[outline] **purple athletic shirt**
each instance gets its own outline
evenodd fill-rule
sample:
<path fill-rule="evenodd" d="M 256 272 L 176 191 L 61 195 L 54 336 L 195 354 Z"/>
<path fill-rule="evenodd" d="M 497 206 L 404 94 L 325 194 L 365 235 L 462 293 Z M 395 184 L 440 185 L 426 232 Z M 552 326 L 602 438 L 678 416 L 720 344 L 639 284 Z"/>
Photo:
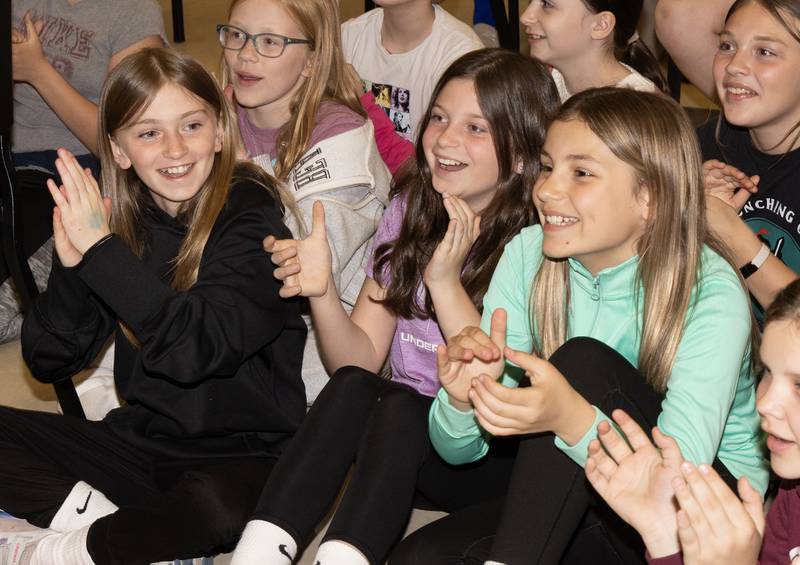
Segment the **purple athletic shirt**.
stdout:
<path fill-rule="evenodd" d="M 393 380 L 407 385 L 426 396 L 435 396 L 440 387 L 436 366 L 436 347 L 445 341 L 437 323 L 432 319 L 424 320 L 415 318 L 409 319 L 397 317 L 397 325 L 390 350 L 390 363 Z M 367 276 L 375 279 L 373 266 L 375 249 L 382 244 L 395 241 L 400 233 L 406 206 L 406 202 L 403 196 L 394 197 L 386 209 L 373 240 L 373 251 L 365 268 Z M 424 299 L 424 285 L 420 284 L 418 291 L 418 299 L 421 303 Z M 385 271 L 382 283 L 386 286 L 389 273 Z"/>

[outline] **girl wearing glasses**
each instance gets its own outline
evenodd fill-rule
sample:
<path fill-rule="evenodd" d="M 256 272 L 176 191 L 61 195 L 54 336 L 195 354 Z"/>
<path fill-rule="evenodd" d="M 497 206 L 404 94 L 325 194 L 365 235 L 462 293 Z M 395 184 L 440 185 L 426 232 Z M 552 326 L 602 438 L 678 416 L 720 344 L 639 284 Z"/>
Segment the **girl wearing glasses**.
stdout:
<path fill-rule="evenodd" d="M 367 261 L 371 240 L 388 200 L 390 176 L 376 148 L 371 122 L 366 119 L 358 98 L 360 85 L 348 71 L 340 50 L 338 3 L 334 0 L 232 0 L 227 24 L 218 27 L 223 53 L 223 76 L 232 88 L 245 149 L 252 160 L 287 184 L 298 205 L 299 218 L 285 217 L 287 224 L 296 237 L 303 237 L 311 223 L 311 211 L 314 200 L 323 201 L 327 222 L 327 233 L 333 253 L 333 273 L 339 295 L 346 310 L 351 311 L 365 277 L 363 268 Z M 315 341 L 311 332 L 304 353 L 303 372 L 309 403 L 329 379 L 320 361 Z"/>

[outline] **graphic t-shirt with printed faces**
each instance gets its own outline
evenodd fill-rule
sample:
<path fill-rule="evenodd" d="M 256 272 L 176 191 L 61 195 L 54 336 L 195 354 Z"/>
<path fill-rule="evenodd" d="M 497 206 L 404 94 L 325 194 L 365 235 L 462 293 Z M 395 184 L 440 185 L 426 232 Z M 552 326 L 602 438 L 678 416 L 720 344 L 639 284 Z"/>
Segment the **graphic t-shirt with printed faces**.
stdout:
<path fill-rule="evenodd" d="M 753 146 L 748 130 L 731 125 L 725 121 L 720 126 L 719 143 L 715 138 L 716 122 L 712 121 L 700 127 L 698 133 L 704 160 L 716 159 L 734 166 L 749 176 L 756 175 L 761 176 L 757 193 L 751 196 L 741 211 L 740 216 L 761 241 L 768 245 L 773 254 L 795 272 L 800 273 L 800 148 L 785 155 L 770 155 L 761 152 Z M 762 312 L 757 310 L 759 317 Z"/>
<path fill-rule="evenodd" d="M 444 342 L 444 338 L 436 321 L 431 319 L 426 320 L 414 318 L 408 319 L 397 316 L 397 324 L 390 351 L 390 364 L 393 380 L 407 385 L 426 396 L 435 396 L 440 386 L 437 374 L 436 357 L 436 347 Z M 373 251 L 365 270 L 367 275 L 386 286 L 389 279 L 388 269 L 384 269 L 382 280 L 374 275 L 374 250 L 383 244 L 395 241 L 399 235 L 405 213 L 406 199 L 401 195 L 392 200 L 384 213 L 379 227 L 373 239 Z M 424 300 L 425 286 L 420 284 L 417 296 L 421 304 Z"/>
<path fill-rule="evenodd" d="M 84 97 L 94 103 L 98 103 L 102 86 L 108 71 L 109 62 L 113 55 L 150 36 L 160 36 L 166 45 L 160 5 L 153 0 L 81 0 L 73 5 L 67 0 L 12 0 L 12 25 L 21 32 L 25 32 L 24 15 L 29 12 L 34 21 L 43 20 L 43 27 L 39 35 L 44 53 L 50 63 L 68 83 Z M 86 154 L 90 151 L 73 135 L 32 86 L 25 83 L 14 83 L 14 117 L 12 150 L 16 153 L 50 150 L 63 147 L 77 155 Z"/>
<path fill-rule="evenodd" d="M 483 44 L 471 28 L 435 4 L 435 17 L 430 35 L 411 51 L 394 54 L 384 49 L 381 38 L 381 29 L 383 21 L 383 8 L 377 8 L 342 24 L 342 45 L 345 58 L 355 69 L 363 81 L 365 91 L 371 91 L 375 96 L 375 103 L 384 109 L 395 126 L 395 131 L 412 142 L 416 140 L 418 124 L 428 105 L 433 90 L 441 75 L 453 61 L 465 53 L 483 48 Z"/>

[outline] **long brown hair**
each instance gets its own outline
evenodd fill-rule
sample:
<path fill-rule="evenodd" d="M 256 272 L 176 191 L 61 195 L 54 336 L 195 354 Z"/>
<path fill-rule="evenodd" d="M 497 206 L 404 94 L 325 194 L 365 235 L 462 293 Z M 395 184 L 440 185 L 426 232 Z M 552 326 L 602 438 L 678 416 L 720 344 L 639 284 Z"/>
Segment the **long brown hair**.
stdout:
<path fill-rule="evenodd" d="M 249 176 L 271 191 L 278 202 L 282 200 L 275 186 L 275 182 L 256 167 L 244 165 L 237 169 L 234 139 L 235 121 L 218 84 L 199 62 L 175 50 L 150 47 L 127 57 L 113 69 L 107 78 L 100 98 L 99 123 L 99 150 L 102 168 L 102 192 L 112 198 L 111 228 L 138 257 L 142 255 L 147 238 L 144 216 L 148 208 L 153 206 L 148 189 L 142 182 L 132 167 L 125 170 L 118 167 L 114 161 L 111 140 L 118 131 L 135 120 L 149 105 L 163 86 L 173 84 L 184 89 L 206 104 L 217 121 L 217 126 L 222 133 L 222 149 L 215 154 L 211 172 L 196 195 L 181 207 L 178 217 L 187 227 L 187 232 L 174 261 L 171 285 L 175 290 L 185 291 L 196 283 L 202 253 L 212 228 L 227 200 L 230 185 L 235 176 Z"/>
<path fill-rule="evenodd" d="M 327 99 L 344 105 L 363 117 L 367 116 L 360 103 L 357 76 L 346 64 L 341 48 L 340 16 L 338 0 L 272 0 L 279 3 L 300 27 L 304 37 L 312 42 L 310 46 L 312 61 L 312 66 L 309 78 L 304 81 L 291 103 L 291 118 L 281 129 L 276 141 L 277 153 L 274 169 L 277 177 L 282 180 L 287 179 L 295 164 L 307 150 L 316 122 L 319 105 Z M 223 56 L 221 64 L 224 85 L 230 80 L 230 71 Z M 228 14 L 229 21 L 235 8 L 242 0 L 232 0 Z"/>
<path fill-rule="evenodd" d="M 499 171 L 496 190 L 490 203 L 481 213 L 481 233 L 471 249 L 461 276 L 463 286 L 477 308 L 482 311 L 482 300 L 505 244 L 524 227 L 533 223 L 536 219 L 531 190 L 539 171 L 539 154 L 543 145 L 546 125 L 558 105 L 558 95 L 551 77 L 544 65 L 529 57 L 503 49 L 484 49 L 469 53 L 456 60 L 443 74 L 435 88 L 428 107 L 420 123 L 419 131 L 424 132 L 430 120 L 433 105 L 443 88 L 453 79 L 468 79 L 473 81 L 480 108 L 491 129 Z M 447 229 L 449 219 L 440 195 L 434 190 L 420 135 L 414 157 L 396 179 L 392 189 L 392 196 L 404 195 L 407 199 L 407 207 L 398 239 L 378 247 L 375 252 L 376 277 L 387 266 L 392 276 L 385 282 L 386 294 L 383 305 L 400 317 L 435 318 L 431 297 L 426 293 L 424 304 L 419 304 L 416 298 L 424 270 Z M 522 165 L 522 173 L 515 171 L 518 163 Z"/>
<path fill-rule="evenodd" d="M 701 156 L 693 127 L 686 113 L 671 99 L 657 94 L 610 88 L 586 90 L 570 98 L 555 117 L 557 121 L 581 120 L 621 160 L 633 168 L 640 180 L 639 190 L 648 190 L 649 215 L 644 233 L 637 243 L 638 265 L 636 294 L 643 297 L 643 321 L 638 362 L 640 370 L 654 389 L 664 391 L 680 344 L 691 297 L 699 276 L 703 246 L 707 245 L 729 262 L 737 274 L 739 270 L 730 262 L 728 250 L 707 230 Z M 531 298 L 531 315 L 538 334 L 539 343 L 535 344 L 540 355 L 548 357 L 567 340 L 569 303 L 568 264 L 566 260 L 545 257 L 533 283 Z"/>
<path fill-rule="evenodd" d="M 666 91 L 666 82 L 663 77 L 657 60 L 645 43 L 636 34 L 643 4 L 643 0 L 582 0 L 584 4 L 591 12 L 596 13 L 607 11 L 613 14 L 616 20 L 613 38 L 613 46 L 615 58 L 633 68 L 650 80 L 662 91 Z"/>

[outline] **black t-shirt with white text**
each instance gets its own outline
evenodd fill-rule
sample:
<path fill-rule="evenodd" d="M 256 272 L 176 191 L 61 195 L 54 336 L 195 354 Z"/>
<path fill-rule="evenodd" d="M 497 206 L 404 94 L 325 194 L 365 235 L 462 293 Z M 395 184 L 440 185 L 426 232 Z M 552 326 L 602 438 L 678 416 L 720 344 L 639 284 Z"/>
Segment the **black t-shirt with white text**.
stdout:
<path fill-rule="evenodd" d="M 794 271 L 800 273 L 800 175 L 800 148 L 783 155 L 771 155 L 763 153 L 754 147 L 747 129 L 733 126 L 723 120 L 720 128 L 719 143 L 716 139 L 716 122 L 706 123 L 697 130 L 704 161 L 716 159 L 734 166 L 749 176 L 759 175 L 758 192 L 751 196 L 739 214 L 750 228 L 770 249 L 775 256 L 779 258 Z"/>

